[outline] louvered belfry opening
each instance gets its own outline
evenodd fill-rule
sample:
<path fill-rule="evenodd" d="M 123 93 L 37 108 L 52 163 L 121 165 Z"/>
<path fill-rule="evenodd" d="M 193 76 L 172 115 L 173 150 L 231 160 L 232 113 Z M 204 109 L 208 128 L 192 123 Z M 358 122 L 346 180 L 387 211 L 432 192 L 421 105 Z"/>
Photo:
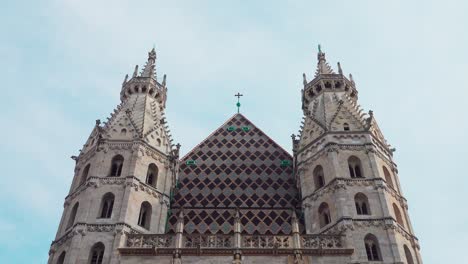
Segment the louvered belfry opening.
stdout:
<path fill-rule="evenodd" d="M 246 234 L 267 234 L 274 235 L 291 233 L 291 214 L 293 208 L 300 210 L 300 203 L 298 199 L 298 191 L 294 182 L 292 162 L 293 157 L 266 135 L 241 114 L 236 114 L 184 157 L 181 162 L 178 187 L 171 205 L 173 213 L 169 220 L 170 232 L 174 231 L 177 220 L 176 213 L 180 208 L 184 208 L 185 220 L 184 232 L 190 234 L 194 233 L 207 234 L 228 234 L 233 232 L 234 216 L 237 207 L 240 211 L 240 221 L 242 225 L 242 232 Z"/>

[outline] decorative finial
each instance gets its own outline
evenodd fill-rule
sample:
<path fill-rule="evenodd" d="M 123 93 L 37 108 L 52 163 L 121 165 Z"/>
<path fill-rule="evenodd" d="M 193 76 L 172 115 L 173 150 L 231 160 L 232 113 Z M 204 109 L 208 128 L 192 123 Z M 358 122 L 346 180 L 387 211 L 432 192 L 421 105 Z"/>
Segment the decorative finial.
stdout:
<path fill-rule="evenodd" d="M 352 75 L 350 72 L 349 77 L 349 78 L 352 84 L 354 85 L 355 83 Z"/>
<path fill-rule="evenodd" d="M 166 74 L 164 74 L 163 77 L 162 85 L 165 86 L 166 86 Z"/>
<path fill-rule="evenodd" d="M 340 62 L 337 63 L 338 69 L 338 71 L 341 76 L 343 73 L 340 63 Z"/>
<path fill-rule="evenodd" d="M 97 119 L 95 122 L 96 126 L 99 126 L 101 123 L 100 119 Z"/>
<path fill-rule="evenodd" d="M 128 74 L 126 74 L 123 82 L 122 85 L 125 85 L 128 79 Z"/>
<path fill-rule="evenodd" d="M 307 84 L 306 74 L 304 72 L 303 75 L 303 83 L 305 87 Z"/>
<path fill-rule="evenodd" d="M 322 53 L 321 46 L 322 45 L 318 44 L 318 52 L 321 53 Z"/>
<path fill-rule="evenodd" d="M 137 77 L 138 73 L 138 65 L 136 65 L 134 70 L 133 77 Z"/>
<path fill-rule="evenodd" d="M 238 112 L 237 110 L 237 113 L 240 113 L 240 105 L 241 107 L 240 101 L 240 97 L 243 96 L 243 95 L 238 92 L 236 95 L 233 96 L 236 96 L 238 99 L 237 104 L 236 104 Z"/>

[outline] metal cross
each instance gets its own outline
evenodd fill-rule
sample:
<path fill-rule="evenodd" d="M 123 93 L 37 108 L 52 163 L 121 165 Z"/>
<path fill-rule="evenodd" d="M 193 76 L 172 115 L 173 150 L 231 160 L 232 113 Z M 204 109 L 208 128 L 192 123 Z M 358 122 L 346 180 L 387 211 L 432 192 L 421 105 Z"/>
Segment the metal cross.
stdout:
<path fill-rule="evenodd" d="M 240 110 L 240 105 L 241 107 L 240 101 L 240 97 L 243 96 L 243 95 L 238 92 L 238 93 L 233 96 L 236 96 L 238 99 L 237 104 L 236 104 L 238 112 L 239 114 Z"/>

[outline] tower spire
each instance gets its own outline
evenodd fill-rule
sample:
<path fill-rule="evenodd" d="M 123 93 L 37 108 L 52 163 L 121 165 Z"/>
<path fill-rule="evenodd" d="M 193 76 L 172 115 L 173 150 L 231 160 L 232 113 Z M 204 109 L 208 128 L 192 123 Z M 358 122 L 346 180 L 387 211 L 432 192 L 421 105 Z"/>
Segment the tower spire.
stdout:
<path fill-rule="evenodd" d="M 148 54 L 148 59 L 146 65 L 145 65 L 141 74 L 141 77 L 151 77 L 155 79 L 156 79 L 156 73 L 155 69 L 156 57 L 157 59 L 155 48 L 153 47 L 151 51 Z"/>
<path fill-rule="evenodd" d="M 318 52 L 317 57 L 318 61 L 317 68 L 315 75 L 315 77 L 316 77 L 322 74 L 334 74 L 333 70 L 332 69 L 328 64 L 326 61 L 325 55 L 322 51 L 320 43 L 318 46 Z"/>

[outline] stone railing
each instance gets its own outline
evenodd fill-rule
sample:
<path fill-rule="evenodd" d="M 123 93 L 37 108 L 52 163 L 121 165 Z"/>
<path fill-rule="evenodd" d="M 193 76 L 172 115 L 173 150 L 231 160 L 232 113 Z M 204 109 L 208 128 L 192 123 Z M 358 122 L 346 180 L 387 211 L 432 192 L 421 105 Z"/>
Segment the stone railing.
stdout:
<path fill-rule="evenodd" d="M 332 249 L 343 248 L 342 237 L 338 235 L 304 235 L 302 236 L 301 237 L 301 246 L 302 248 L 313 249 Z"/>
<path fill-rule="evenodd" d="M 127 238 L 127 247 L 130 248 L 171 248 L 175 247 L 174 236 L 169 234 L 129 234 Z"/>
<path fill-rule="evenodd" d="M 225 235 L 185 235 L 183 241 L 183 246 L 186 248 L 232 248 L 233 246 L 233 236 Z"/>
<path fill-rule="evenodd" d="M 245 248 L 291 248 L 293 247 L 292 242 L 292 236 L 283 236 L 263 235 L 244 235 L 246 236 L 242 236 L 242 247 Z"/>

